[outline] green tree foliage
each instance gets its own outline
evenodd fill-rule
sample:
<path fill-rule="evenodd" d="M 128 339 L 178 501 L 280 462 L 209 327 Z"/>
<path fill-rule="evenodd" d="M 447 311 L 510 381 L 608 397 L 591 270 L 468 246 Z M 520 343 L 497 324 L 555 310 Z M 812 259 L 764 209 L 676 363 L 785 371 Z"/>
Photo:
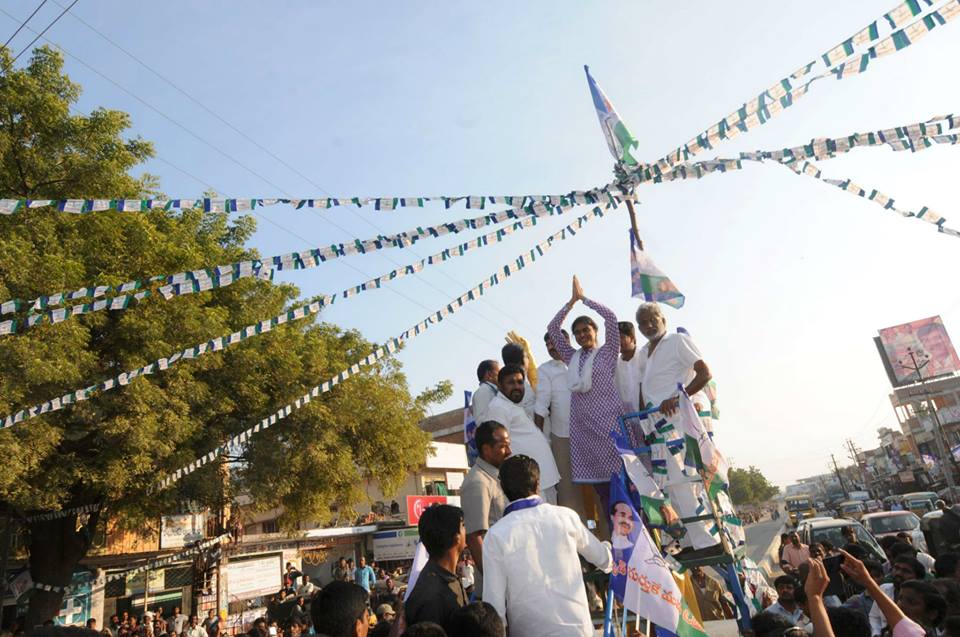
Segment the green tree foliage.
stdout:
<path fill-rule="evenodd" d="M 733 468 L 728 472 L 730 496 L 735 504 L 756 504 L 767 500 L 780 492 L 779 487 L 770 484 L 766 477 L 753 465 L 747 469 Z"/>
<path fill-rule="evenodd" d="M 181 365 L 63 410 L 0 431 L 0 500 L 14 516 L 103 502 L 110 516 L 144 528 L 184 499 L 215 505 L 224 496 L 215 462 L 162 492 L 152 490 L 159 479 L 369 354 L 375 347 L 358 333 L 307 318 L 214 354 Z M 299 520 L 328 520 L 333 506 L 348 509 L 364 497 L 363 482 L 375 477 L 386 491 L 398 487 L 409 470 L 423 463 L 430 438 L 416 426 L 428 404 L 451 395 L 446 382 L 414 398 L 397 361 L 388 357 L 253 439 L 231 463 L 231 490 L 251 495 L 259 508 L 285 507 L 289 527 Z M 44 207 L 0 218 L 0 300 L 34 297 L 93 284 L 106 284 L 257 257 L 245 244 L 255 229 L 254 219 L 192 210 L 177 212 L 66 214 Z M 227 288 L 163 301 L 155 296 L 124 312 L 99 312 L 0 338 L 0 410 L 7 414 L 282 312 L 297 301 L 297 288 L 246 278 Z M 0 197 L 138 197 L 155 190 L 154 177 L 132 178 L 127 172 L 152 155 L 152 145 L 142 140 L 123 140 L 130 121 L 126 113 L 99 109 L 87 116 L 70 113 L 81 89 L 62 74 L 62 58 L 50 49 L 38 49 L 26 68 L 0 76 Z M 88 548 L 90 533 L 78 532 L 75 516 L 53 521 L 28 523 L 30 564 L 34 581 L 64 586 Z M 57 613 L 61 595 L 34 590 L 28 622 L 32 626 Z M 9 68 L 9 52 L 0 49 L 0 63 Z"/>

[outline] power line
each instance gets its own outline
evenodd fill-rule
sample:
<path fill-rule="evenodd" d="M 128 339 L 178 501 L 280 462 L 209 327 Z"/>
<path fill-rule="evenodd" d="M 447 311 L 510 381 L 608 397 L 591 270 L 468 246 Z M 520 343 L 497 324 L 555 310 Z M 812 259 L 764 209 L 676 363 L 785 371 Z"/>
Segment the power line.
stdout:
<path fill-rule="evenodd" d="M 286 168 L 330 197 L 335 196 L 313 179 L 243 131 L 186 90 L 79 16 L 71 12 L 73 18 L 145 69 L 151 73 L 244 139 Z M 513 329 L 496 320 L 487 317 L 476 308 L 469 309 L 489 323 L 498 325 L 502 328 Z M 382 235 L 385 231 L 362 216 L 357 211 L 353 211 L 358 219 Z M 436 270 L 439 274 L 461 286 L 467 285 L 443 270 Z M 438 287 L 422 276 L 419 281 L 445 295 L 451 294 Z M 505 316 L 506 312 L 487 299 L 483 299 L 492 307 Z M 407 249 L 417 258 L 424 258 L 412 246 Z M 388 255 L 383 256 L 396 265 L 402 265 L 399 261 Z M 320 218 L 327 219 L 314 209 L 309 210 Z M 64 7 L 58 0 L 53 0 L 58 6 Z M 529 329 L 536 329 L 524 323 Z M 344 229 L 336 224 L 332 224 L 336 227 Z M 537 338 L 535 333 L 532 338 Z"/>
<path fill-rule="evenodd" d="M 8 47 L 11 42 L 19 33 L 24 27 L 37 13 L 45 4 L 48 0 L 43 0 L 34 10 L 18 27 L 15 31 L 8 39 L 4 44 L 4 47 Z"/>
<path fill-rule="evenodd" d="M 62 50 L 64 53 L 119 89 L 182 130 L 194 138 L 226 158 L 252 175 L 256 177 L 276 190 L 289 196 L 293 196 L 288 191 L 234 157 L 213 143 L 159 109 L 149 102 L 145 100 L 134 92 L 128 89 L 115 80 L 58 44 L 51 41 L 47 38 L 43 39 Z M 313 213 L 322 221 L 339 229 L 348 235 L 353 234 L 350 230 L 333 221 L 326 216 L 320 215 L 315 209 L 308 209 Z M 424 284 L 439 292 L 445 296 L 449 296 L 451 293 L 441 289 L 424 278 L 420 276 L 419 280 Z M 496 322 L 485 316 L 474 308 L 466 308 L 493 325 Z M 267 220 L 272 224 L 282 229 L 286 230 L 291 234 L 306 241 L 308 245 L 312 246 L 313 244 L 285 228 L 272 220 Z M 360 273 L 364 276 L 370 278 L 370 274 L 348 263 L 343 264 Z M 163 76 L 142 62 L 139 62 L 142 64 L 160 77 L 182 92 L 175 84 L 171 83 Z M 374 228 L 379 233 L 385 232 L 358 215 L 358 218 Z M 316 187 L 327 192 L 320 185 L 304 175 L 303 177 L 309 181 Z M 387 255 L 383 256 L 396 265 L 402 265 L 399 261 Z M 16 18 L 0 7 L 0 11 L 16 22 Z M 411 248 L 409 248 L 410 252 L 419 258 L 423 258 Z M 410 300 L 420 306 L 425 308 L 427 307 L 403 295 Z M 68 11 L 78 0 L 74 0 L 74 3 L 67 7 Z M 453 279 L 459 285 L 467 285 L 459 281 Z M 257 216 L 265 219 L 267 218 L 257 214 Z M 35 33 L 36 31 L 28 27 L 27 28 Z M 440 272 L 452 279 L 448 274 Z M 43 34 L 39 34 L 35 41 Z M 197 101 L 194 97 L 190 99 Z M 119 49 L 126 52 L 123 48 Z M 95 29 L 94 32 L 99 33 Z M 485 339 L 486 342 L 491 343 Z"/>
<path fill-rule="evenodd" d="M 53 26 L 79 1 L 77 0 L 73 0 L 73 2 L 66 8 L 50 23 L 41 31 L 40 31 L 32 41 L 18 53 L 12 62 L 16 62 L 22 54 L 28 50 Z M 28 19 L 21 24 L 21 28 L 25 27 Z M 30 30 L 36 33 L 32 28 L 26 27 Z"/>

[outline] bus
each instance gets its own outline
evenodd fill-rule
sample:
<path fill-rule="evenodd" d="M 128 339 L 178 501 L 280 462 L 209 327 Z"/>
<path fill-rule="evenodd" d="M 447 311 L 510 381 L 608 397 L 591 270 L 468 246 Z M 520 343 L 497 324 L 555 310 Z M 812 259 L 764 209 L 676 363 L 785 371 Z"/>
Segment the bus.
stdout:
<path fill-rule="evenodd" d="M 795 527 L 802 519 L 816 517 L 816 511 L 813 505 L 812 498 L 806 495 L 799 495 L 795 496 L 789 496 L 784 499 L 790 522 Z"/>

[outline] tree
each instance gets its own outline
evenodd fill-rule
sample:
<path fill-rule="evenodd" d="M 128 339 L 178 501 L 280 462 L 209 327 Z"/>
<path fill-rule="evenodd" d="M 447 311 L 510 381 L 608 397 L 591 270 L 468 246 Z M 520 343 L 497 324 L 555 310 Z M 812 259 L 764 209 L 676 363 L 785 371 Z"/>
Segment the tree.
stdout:
<path fill-rule="evenodd" d="M 145 529 L 182 499 L 215 506 L 225 494 L 214 462 L 163 492 L 151 491 L 160 477 L 213 449 L 222 441 L 369 354 L 375 347 L 357 332 L 307 318 L 157 375 L 138 378 L 125 387 L 0 432 L 0 498 L 7 511 L 23 520 L 31 513 L 102 503 L 112 518 Z M 449 382 L 412 397 L 398 361 L 387 357 L 252 439 L 232 461 L 229 491 L 248 493 L 259 508 L 286 507 L 283 523 L 292 528 L 299 519 L 326 521 L 333 507 L 350 508 L 363 498 L 362 481 L 376 477 L 387 490 L 398 487 L 409 470 L 423 463 L 430 437 L 416 426 L 430 403 L 450 396 Z M 0 218 L 0 300 L 32 297 L 94 284 L 107 284 L 257 257 L 245 244 L 255 229 L 254 219 L 193 210 L 71 215 L 43 207 Z M 97 312 L 0 338 L 0 409 L 8 413 L 277 314 L 293 305 L 300 294 L 295 287 L 245 278 L 229 287 L 164 301 L 153 296 L 123 312 Z M 63 74 L 61 56 L 41 47 L 23 70 L 11 70 L 9 52 L 0 49 L 0 61 L 8 70 L 0 80 L 0 197 L 138 197 L 156 190 L 156 179 L 147 174 L 135 179 L 127 172 L 153 154 L 148 141 L 122 139 L 131 119 L 123 112 L 99 109 L 87 116 L 69 113 L 81 90 Z M 99 513 L 85 521 L 75 516 L 27 523 L 29 564 L 34 582 L 65 586 L 88 550 Z M 29 604 L 28 626 L 56 616 L 63 594 L 35 590 Z"/>
<path fill-rule="evenodd" d="M 736 504 L 756 504 L 767 500 L 779 493 L 779 487 L 770 484 L 766 477 L 755 466 L 751 466 L 747 469 L 733 468 L 728 472 L 729 483 L 729 489 L 732 501 Z"/>

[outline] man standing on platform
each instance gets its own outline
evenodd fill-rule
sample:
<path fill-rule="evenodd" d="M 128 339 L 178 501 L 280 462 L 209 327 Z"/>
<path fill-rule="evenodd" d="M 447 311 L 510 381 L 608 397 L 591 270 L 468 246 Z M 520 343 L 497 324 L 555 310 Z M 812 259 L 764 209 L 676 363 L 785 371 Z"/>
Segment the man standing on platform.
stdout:
<path fill-rule="evenodd" d="M 690 483 L 689 478 L 697 474 L 685 470 L 684 464 L 683 433 L 674 421 L 679 415 L 679 393 L 681 387 L 696 405 L 709 405 L 709 401 L 702 391 L 712 376 L 698 349 L 686 333 L 667 333 L 666 322 L 659 305 L 655 303 L 643 303 L 636 312 L 638 329 L 649 342 L 637 354 L 641 371 L 641 401 L 660 410 L 642 421 L 643 433 L 651 443 L 651 459 L 654 470 L 653 478 L 668 496 L 682 519 L 705 515 L 708 510 L 702 484 Z M 715 536 L 711 531 L 715 524 L 711 519 L 685 523 L 687 534 L 684 541 L 689 543 L 694 550 L 709 549 L 713 552 L 721 551 L 719 533 Z"/>
<path fill-rule="evenodd" d="M 538 367 L 538 388 L 534 419 L 535 423 L 549 438 L 554 457 L 560 474 L 560 481 L 557 485 L 557 505 L 572 508 L 582 516 L 586 516 L 581 487 L 572 482 L 570 458 L 570 423 L 571 395 L 568 378 L 568 369 L 548 332 L 544 337 L 545 346 L 551 359 Z M 561 330 L 564 342 L 569 345 L 569 336 L 566 330 Z"/>
<path fill-rule="evenodd" d="M 476 423 L 482 423 L 489 419 L 487 413 L 487 411 L 491 402 L 498 392 L 497 383 L 498 374 L 500 369 L 500 364 L 494 360 L 484 360 L 479 365 L 477 369 L 477 376 L 480 384 L 477 390 L 473 392 L 472 403 L 472 413 Z"/>
<path fill-rule="evenodd" d="M 487 414 L 488 418 L 504 425 L 509 432 L 512 451 L 517 454 L 523 454 L 534 458 L 540 466 L 542 473 L 541 486 L 543 498 L 551 504 L 556 504 L 556 484 L 561 480 L 556 463 L 546 437 L 527 415 L 522 405 L 525 388 L 525 374 L 523 368 L 515 365 L 508 365 L 501 368 L 498 377 L 499 393 L 491 403 Z"/>
<path fill-rule="evenodd" d="M 460 489 L 461 503 L 463 507 L 467 546 L 478 568 L 475 578 L 474 588 L 477 595 L 482 596 L 483 540 L 489 528 L 502 517 L 507 501 L 499 482 L 499 468 L 505 459 L 511 455 L 510 436 L 505 426 L 495 421 L 486 421 L 477 427 L 475 439 L 479 455 L 478 459 L 465 478 Z"/>
<path fill-rule="evenodd" d="M 640 387 L 642 370 L 640 364 L 641 357 L 637 354 L 636 336 L 633 324 L 622 320 L 618 325 L 620 336 L 620 356 L 617 362 L 616 376 L 620 397 L 623 402 L 625 413 L 634 413 L 640 411 Z"/>

